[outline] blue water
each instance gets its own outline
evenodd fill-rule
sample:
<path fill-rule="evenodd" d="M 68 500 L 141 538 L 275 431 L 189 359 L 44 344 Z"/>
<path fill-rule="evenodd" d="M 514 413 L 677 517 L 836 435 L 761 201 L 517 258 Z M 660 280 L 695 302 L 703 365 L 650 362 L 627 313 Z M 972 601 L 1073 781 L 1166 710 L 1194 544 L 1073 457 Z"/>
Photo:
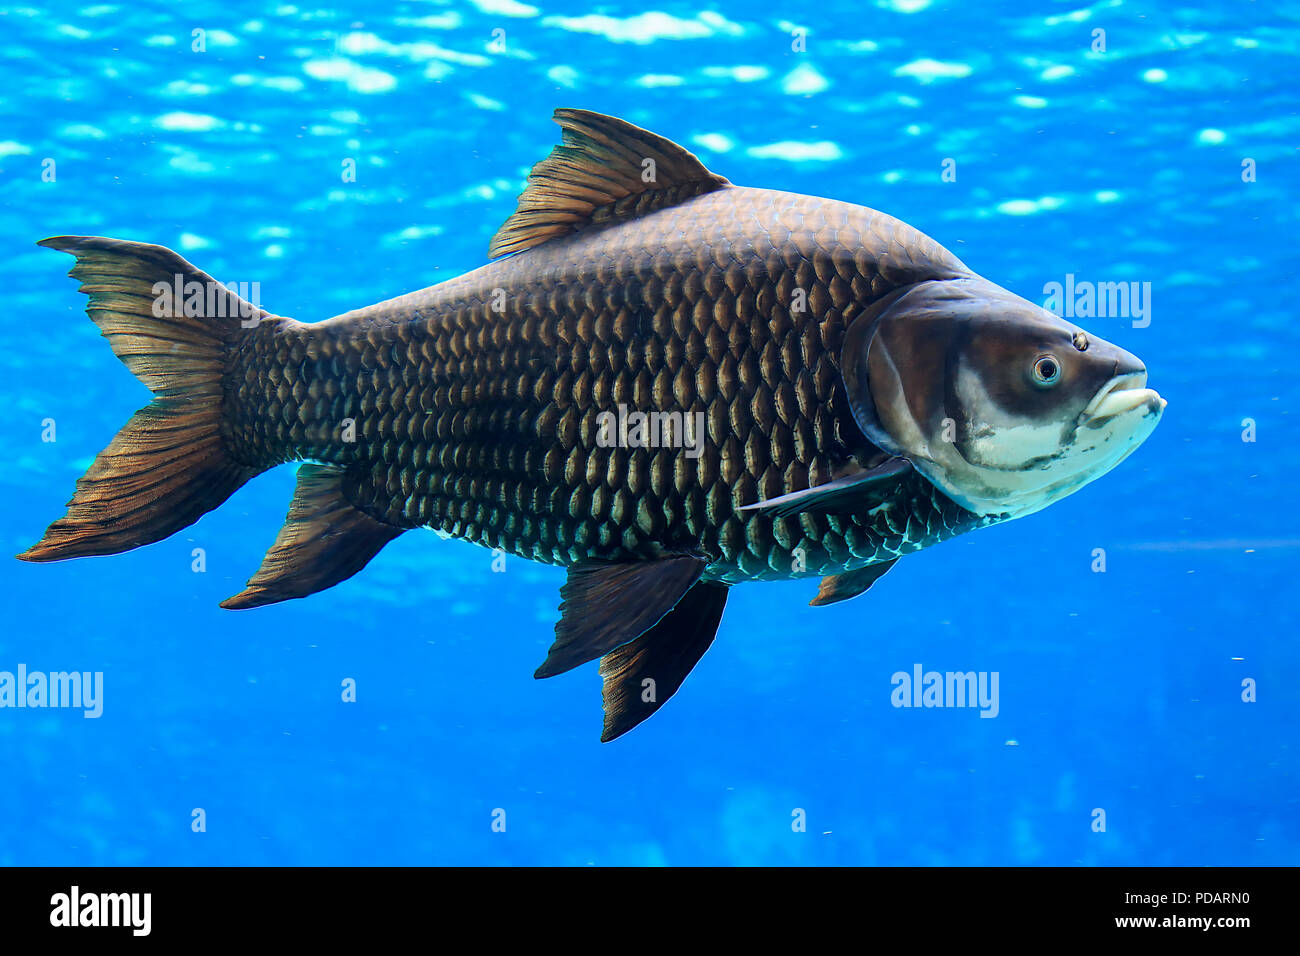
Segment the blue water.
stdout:
<path fill-rule="evenodd" d="M 103 716 L 67 709 L 0 709 L 0 864 L 1294 864 L 1300 859 L 1295 475 L 1300 464 L 1296 354 L 1299 3 L 1055 3 L 860 2 L 584 5 L 578 1 L 365 4 L 346 9 L 227 1 L 223 3 L 0 6 L 0 409 L 0 537 L 9 555 L 25 549 L 57 515 L 93 456 L 148 397 L 87 320 L 66 256 L 32 245 L 49 234 L 98 234 L 166 244 L 222 280 L 258 281 L 266 308 L 305 320 L 325 318 L 477 267 L 533 164 L 557 141 L 551 109 L 573 105 L 619 115 L 683 143 L 732 182 L 822 195 L 881 208 L 935 237 L 979 273 L 1035 301 L 1063 278 L 1151 283 L 1150 325 L 1115 317 L 1077 321 L 1143 358 L 1169 409 L 1153 437 L 1117 470 L 1044 512 L 913 555 L 858 600 L 810 609 L 814 581 L 735 589 L 717 640 L 674 700 L 624 739 L 600 745 L 600 682 L 593 665 L 541 683 L 530 676 L 550 645 L 562 571 L 514 559 L 494 574 L 490 552 L 425 531 L 401 536 L 359 576 L 315 597 L 245 613 L 218 609 L 256 567 L 284 518 L 294 470 L 268 472 L 175 538 L 124 555 L 45 565 L 0 561 L 0 670 L 103 672 Z M 999 672 L 1000 710 L 892 708 L 891 674 L 927 669 Z M 358 701 L 341 701 L 343 679 L 356 680 Z"/>

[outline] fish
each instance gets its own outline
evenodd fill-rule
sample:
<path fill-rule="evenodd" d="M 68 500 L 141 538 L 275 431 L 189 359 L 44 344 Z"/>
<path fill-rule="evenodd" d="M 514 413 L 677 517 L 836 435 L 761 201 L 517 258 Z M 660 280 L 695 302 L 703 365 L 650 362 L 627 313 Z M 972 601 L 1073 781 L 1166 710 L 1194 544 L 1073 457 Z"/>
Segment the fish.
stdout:
<path fill-rule="evenodd" d="M 73 255 L 88 312 L 117 356 L 154 393 L 80 477 L 66 511 L 20 559 L 41 562 L 119 553 L 165 539 L 217 507 L 249 479 L 280 464 L 300 463 L 286 521 L 245 588 L 220 606 L 245 610 L 310 595 L 353 577 L 394 538 L 421 527 L 566 570 L 552 647 L 534 676 L 547 679 L 599 659 L 604 715 L 601 741 L 613 740 L 645 721 L 675 694 L 716 637 L 731 587 L 748 582 L 820 578 L 815 607 L 860 596 L 905 556 L 965 533 L 1038 512 L 1116 467 L 1151 434 L 1166 407 L 1138 357 L 974 273 L 935 240 L 887 214 L 856 204 L 730 183 L 677 143 L 615 117 L 567 107 L 554 112 L 562 140 L 530 173 L 516 208 L 490 241 L 487 264 L 437 285 L 322 320 L 303 321 L 267 312 L 163 246 L 103 237 L 59 236 L 38 244 Z"/>

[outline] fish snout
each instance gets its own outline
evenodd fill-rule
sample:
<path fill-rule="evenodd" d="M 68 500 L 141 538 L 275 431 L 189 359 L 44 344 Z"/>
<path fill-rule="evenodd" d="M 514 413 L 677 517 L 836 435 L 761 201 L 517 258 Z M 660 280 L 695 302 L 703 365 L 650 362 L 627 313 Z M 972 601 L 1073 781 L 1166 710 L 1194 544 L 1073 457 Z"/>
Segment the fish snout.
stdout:
<path fill-rule="evenodd" d="M 1148 373 L 1145 364 L 1134 354 L 1103 340 L 1093 340 L 1089 358 L 1110 365 L 1109 376 L 1087 404 L 1081 417 L 1084 423 L 1096 424 L 1120 414 L 1142 408 L 1148 413 L 1160 414 L 1168 403 L 1155 391 L 1147 387 Z"/>
<path fill-rule="evenodd" d="M 1142 360 L 1132 353 L 1106 340 L 1090 336 L 1086 350 L 1081 357 L 1091 364 L 1096 371 L 1109 370 L 1111 380 L 1118 378 L 1141 376 L 1144 384 L 1146 379 L 1147 369 Z"/>

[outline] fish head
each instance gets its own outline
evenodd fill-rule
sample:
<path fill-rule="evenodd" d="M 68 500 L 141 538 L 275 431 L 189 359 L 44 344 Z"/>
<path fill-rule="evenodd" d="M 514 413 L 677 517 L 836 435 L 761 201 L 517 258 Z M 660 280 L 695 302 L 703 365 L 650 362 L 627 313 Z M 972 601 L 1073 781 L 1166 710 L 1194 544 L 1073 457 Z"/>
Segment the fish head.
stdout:
<path fill-rule="evenodd" d="M 973 276 L 916 283 L 889 294 L 853 320 L 845 337 L 841 366 L 853 416 L 870 441 L 892 454 L 902 457 L 957 503 L 976 514 L 1018 517 L 1040 510 L 1114 468 L 1152 433 L 1167 403 L 1147 385 L 1147 369 L 1136 356 L 983 279 Z"/>

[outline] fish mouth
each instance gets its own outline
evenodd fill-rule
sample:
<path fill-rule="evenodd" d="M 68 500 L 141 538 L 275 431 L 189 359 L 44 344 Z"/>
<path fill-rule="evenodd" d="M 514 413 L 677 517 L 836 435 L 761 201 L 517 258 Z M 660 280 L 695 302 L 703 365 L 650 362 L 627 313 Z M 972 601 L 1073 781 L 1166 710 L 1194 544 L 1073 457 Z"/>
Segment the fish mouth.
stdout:
<path fill-rule="evenodd" d="M 1084 423 L 1096 424 L 1119 415 L 1145 406 L 1148 412 L 1162 413 L 1168 403 L 1155 391 L 1145 387 L 1148 374 L 1144 371 L 1121 374 L 1112 379 L 1103 386 L 1085 408 L 1081 418 Z"/>

